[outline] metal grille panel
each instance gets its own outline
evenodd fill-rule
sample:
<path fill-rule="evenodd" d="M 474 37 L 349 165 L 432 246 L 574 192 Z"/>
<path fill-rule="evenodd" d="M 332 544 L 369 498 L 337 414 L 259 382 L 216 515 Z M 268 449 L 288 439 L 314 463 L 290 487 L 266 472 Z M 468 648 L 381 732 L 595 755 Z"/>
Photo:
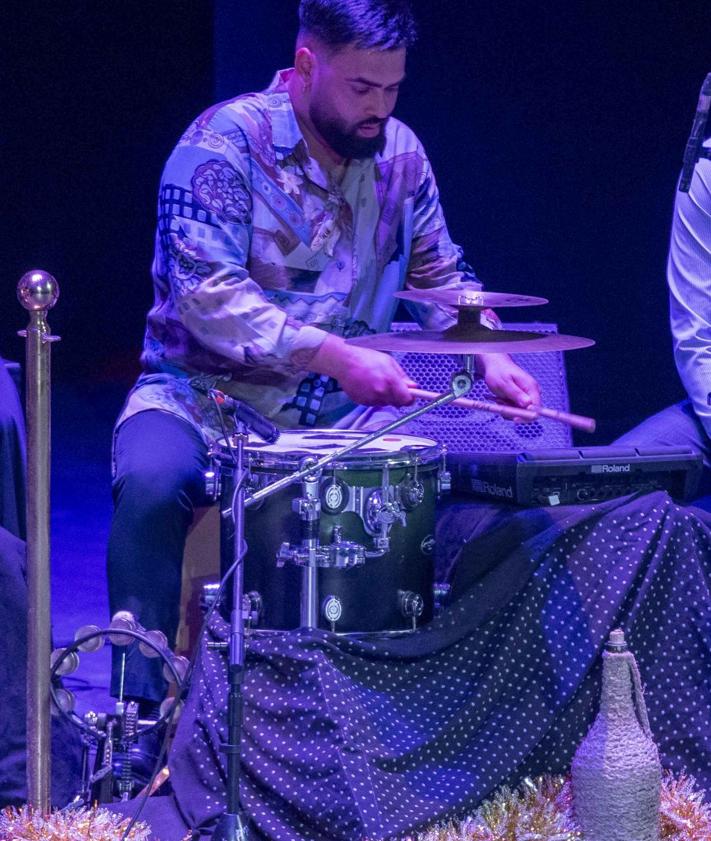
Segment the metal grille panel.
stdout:
<path fill-rule="evenodd" d="M 466 410 L 448 406 L 426 415 L 408 426 L 408 430 L 415 434 L 433 438 L 447 445 L 450 452 L 514 452 L 526 449 L 572 447 L 571 429 L 568 425 L 542 418 L 530 423 L 513 423 L 494 413 Z M 537 379 L 541 388 L 543 404 L 554 409 L 569 411 L 563 352 L 513 354 L 512 358 Z M 457 357 L 415 353 L 393 354 L 408 374 L 423 388 L 439 392 L 448 391 L 452 374 L 460 367 Z M 541 332 L 557 332 L 557 325 L 538 323 L 509 323 L 503 325 L 505 329 Z M 475 399 L 495 400 L 482 380 L 477 379 L 470 397 Z M 396 331 L 416 329 L 414 323 L 396 323 L 391 326 Z"/>

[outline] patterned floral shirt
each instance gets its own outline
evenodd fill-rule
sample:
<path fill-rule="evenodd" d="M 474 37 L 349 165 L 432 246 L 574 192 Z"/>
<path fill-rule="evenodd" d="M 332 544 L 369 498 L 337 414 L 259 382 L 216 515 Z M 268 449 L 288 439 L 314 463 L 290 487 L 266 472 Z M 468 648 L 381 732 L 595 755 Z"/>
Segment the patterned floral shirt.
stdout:
<path fill-rule="evenodd" d="M 410 129 L 395 119 L 388 120 L 384 150 L 372 159 L 349 161 L 338 184 L 310 157 L 286 88 L 289 70 L 279 72 L 267 91 L 238 97 L 207 110 L 189 127 L 168 160 L 161 180 L 153 270 L 155 302 L 148 316 L 142 362 L 144 371 L 128 398 L 119 422 L 138 412 L 157 408 L 175 413 L 197 427 L 208 441 L 220 435 L 219 423 L 205 391 L 212 386 L 248 403 L 284 427 L 355 425 L 359 412 L 333 379 L 308 372 L 308 363 L 329 331 L 344 337 L 389 330 L 397 302 L 392 293 L 404 288 L 424 288 L 459 282 L 468 270 L 447 231 L 433 174 L 422 146 Z M 416 306 L 412 312 L 420 323 L 435 330 L 449 317 L 437 307 Z"/>

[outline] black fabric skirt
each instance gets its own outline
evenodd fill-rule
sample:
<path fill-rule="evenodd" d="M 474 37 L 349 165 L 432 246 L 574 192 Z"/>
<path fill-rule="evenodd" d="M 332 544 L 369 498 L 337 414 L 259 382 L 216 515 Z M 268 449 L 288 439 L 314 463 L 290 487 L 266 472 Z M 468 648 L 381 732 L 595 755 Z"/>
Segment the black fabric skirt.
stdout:
<path fill-rule="evenodd" d="M 260 838 L 323 841 L 398 838 L 440 819 L 467 813 L 503 784 L 517 784 L 524 776 L 568 772 L 572 756 L 596 714 L 600 688 L 602 648 L 611 629 L 622 627 L 641 669 L 652 728 L 665 768 L 688 771 L 711 794 L 711 515 L 674 504 L 665 493 L 658 492 L 595 505 L 540 509 L 499 508 L 474 502 L 448 506 L 440 517 L 437 534 L 439 563 L 452 585 L 453 603 L 428 626 L 406 637 L 354 639 L 318 631 L 255 635 L 250 642 L 245 687 L 242 800 Z M 227 687 L 225 654 L 203 647 L 170 761 L 176 803 L 187 825 L 208 830 L 225 806 L 225 775 L 220 743 L 224 736 Z M 225 639 L 227 628 L 218 618 L 211 629 L 212 639 Z"/>

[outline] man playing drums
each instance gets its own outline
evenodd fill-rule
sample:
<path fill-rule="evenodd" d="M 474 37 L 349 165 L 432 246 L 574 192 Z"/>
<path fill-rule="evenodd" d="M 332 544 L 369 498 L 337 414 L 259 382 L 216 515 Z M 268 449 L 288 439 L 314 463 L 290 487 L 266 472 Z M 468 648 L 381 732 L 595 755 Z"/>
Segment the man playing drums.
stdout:
<path fill-rule="evenodd" d="M 207 110 L 186 131 L 167 162 L 161 181 L 153 274 L 155 302 L 149 314 L 142 358 L 143 371 L 118 420 L 115 441 L 114 515 L 108 553 L 111 610 L 131 610 L 146 628 L 160 628 L 172 640 L 176 632 L 184 541 L 195 509 L 202 501 L 208 445 L 223 434 L 207 390 L 213 387 L 249 404 L 282 427 L 376 428 L 388 408 L 411 404 L 408 377 L 390 355 L 346 344 L 348 337 L 388 330 L 396 307 L 395 291 L 455 284 L 473 277 L 447 232 L 432 171 L 421 144 L 409 128 L 391 117 L 405 73 L 406 50 L 414 42 L 414 22 L 406 0 L 302 0 L 294 68 L 279 72 L 266 92 L 243 95 Z M 494 395 L 522 407 L 540 403 L 537 382 L 502 353 L 479 358 L 479 368 Z M 143 716 L 164 696 L 160 663 L 137 656 L 129 664 L 124 693 L 140 701 Z M 438 306 L 416 304 L 412 312 L 423 326 L 439 330 L 449 318 Z"/>

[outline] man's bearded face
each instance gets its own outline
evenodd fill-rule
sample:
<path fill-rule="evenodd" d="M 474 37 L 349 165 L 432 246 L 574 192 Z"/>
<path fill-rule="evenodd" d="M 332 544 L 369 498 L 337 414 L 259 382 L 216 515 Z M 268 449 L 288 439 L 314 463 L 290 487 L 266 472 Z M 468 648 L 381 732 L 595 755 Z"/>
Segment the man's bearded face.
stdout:
<path fill-rule="evenodd" d="M 379 50 L 367 50 L 347 47 L 331 55 L 319 54 L 317 71 L 314 75 L 309 104 L 309 118 L 321 137 L 340 157 L 361 159 L 372 157 L 384 148 L 386 123 L 396 104 L 399 88 L 405 74 L 405 49 Z"/>
<path fill-rule="evenodd" d="M 329 102 L 312 99 L 309 111 L 310 119 L 324 141 L 340 156 L 347 159 L 362 159 L 373 157 L 384 149 L 385 139 L 384 129 L 387 119 L 373 117 L 354 123 L 349 123 L 329 108 Z"/>

